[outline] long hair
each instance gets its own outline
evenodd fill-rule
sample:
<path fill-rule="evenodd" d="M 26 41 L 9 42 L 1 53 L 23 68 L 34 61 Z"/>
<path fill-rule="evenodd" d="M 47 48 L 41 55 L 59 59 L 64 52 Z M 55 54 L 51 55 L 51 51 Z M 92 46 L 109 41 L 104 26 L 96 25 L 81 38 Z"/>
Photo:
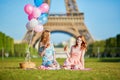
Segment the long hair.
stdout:
<path fill-rule="evenodd" d="M 83 49 L 87 50 L 87 44 L 85 39 L 84 36 L 79 36 L 76 38 L 76 42 L 74 46 L 77 47 L 78 46 L 77 39 L 80 38 L 81 38 L 82 42 L 81 45 L 81 49 Z"/>
<path fill-rule="evenodd" d="M 51 44 L 49 44 L 50 38 L 50 31 L 48 30 L 44 30 L 41 36 L 41 38 L 40 42 L 43 42 L 41 43 L 47 47 Z"/>

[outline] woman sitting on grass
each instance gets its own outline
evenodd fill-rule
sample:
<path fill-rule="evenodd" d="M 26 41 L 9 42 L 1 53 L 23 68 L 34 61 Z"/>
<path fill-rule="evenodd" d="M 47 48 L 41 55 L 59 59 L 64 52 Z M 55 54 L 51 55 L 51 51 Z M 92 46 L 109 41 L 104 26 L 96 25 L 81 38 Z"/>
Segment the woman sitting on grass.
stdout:
<path fill-rule="evenodd" d="M 67 45 L 64 49 L 64 51 L 65 51 L 67 55 L 67 59 L 65 60 L 63 68 L 66 69 L 72 69 L 81 70 L 85 70 L 84 63 L 84 57 L 86 49 L 86 42 L 84 36 L 79 36 L 76 38 L 76 42 L 75 45 L 72 46 L 69 54 L 68 51 Z"/>
<path fill-rule="evenodd" d="M 52 43 L 50 41 L 50 31 L 46 30 L 42 33 L 41 37 L 39 49 L 39 54 L 42 58 L 42 65 L 38 68 L 41 69 L 51 69 L 55 70 L 56 69 L 60 69 L 58 62 L 56 61 L 54 47 Z"/>

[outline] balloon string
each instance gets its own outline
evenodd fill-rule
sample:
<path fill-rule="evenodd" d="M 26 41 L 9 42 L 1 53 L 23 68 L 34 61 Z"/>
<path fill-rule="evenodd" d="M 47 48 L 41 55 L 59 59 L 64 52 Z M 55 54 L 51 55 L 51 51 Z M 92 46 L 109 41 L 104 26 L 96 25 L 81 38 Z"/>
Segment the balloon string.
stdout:
<path fill-rule="evenodd" d="M 32 31 L 29 43 L 26 53 L 25 61 L 28 62 L 30 62 L 31 57 L 30 56 L 30 47 L 34 33 L 34 30 L 32 30 Z"/>
<path fill-rule="evenodd" d="M 32 32 L 29 43 L 29 48 L 31 44 L 32 43 L 32 39 L 34 34 L 34 30 L 32 30 Z"/>

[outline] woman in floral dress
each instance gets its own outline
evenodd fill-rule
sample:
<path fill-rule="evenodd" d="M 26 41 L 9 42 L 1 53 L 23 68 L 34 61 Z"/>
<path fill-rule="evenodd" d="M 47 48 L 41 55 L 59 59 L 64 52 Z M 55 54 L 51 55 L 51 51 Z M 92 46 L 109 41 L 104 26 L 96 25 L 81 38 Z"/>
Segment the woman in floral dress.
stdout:
<path fill-rule="evenodd" d="M 39 47 L 39 54 L 42 58 L 42 66 L 40 66 L 41 69 L 45 69 L 43 68 L 48 69 L 59 69 L 59 65 L 57 61 L 56 60 L 54 47 L 50 40 L 50 31 L 46 30 L 42 33 Z"/>

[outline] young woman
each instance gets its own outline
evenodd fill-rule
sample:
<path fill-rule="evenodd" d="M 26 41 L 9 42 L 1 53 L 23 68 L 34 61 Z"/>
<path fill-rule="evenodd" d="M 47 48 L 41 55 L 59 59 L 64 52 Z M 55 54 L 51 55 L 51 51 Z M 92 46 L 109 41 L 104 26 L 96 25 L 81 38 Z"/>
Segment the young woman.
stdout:
<path fill-rule="evenodd" d="M 45 68 L 46 67 L 48 69 L 58 69 L 59 67 L 59 65 L 57 61 L 56 60 L 54 47 L 50 40 L 50 31 L 47 30 L 43 31 L 43 33 L 42 33 L 39 47 L 39 54 L 42 58 L 42 67 L 39 68 Z"/>
<path fill-rule="evenodd" d="M 82 70 L 85 69 L 84 64 L 84 57 L 86 49 L 86 42 L 84 36 L 79 36 L 76 38 L 76 42 L 75 45 L 72 46 L 69 54 L 66 46 L 64 49 L 67 55 L 67 59 L 65 60 L 63 68 L 66 69 L 78 69 Z"/>

